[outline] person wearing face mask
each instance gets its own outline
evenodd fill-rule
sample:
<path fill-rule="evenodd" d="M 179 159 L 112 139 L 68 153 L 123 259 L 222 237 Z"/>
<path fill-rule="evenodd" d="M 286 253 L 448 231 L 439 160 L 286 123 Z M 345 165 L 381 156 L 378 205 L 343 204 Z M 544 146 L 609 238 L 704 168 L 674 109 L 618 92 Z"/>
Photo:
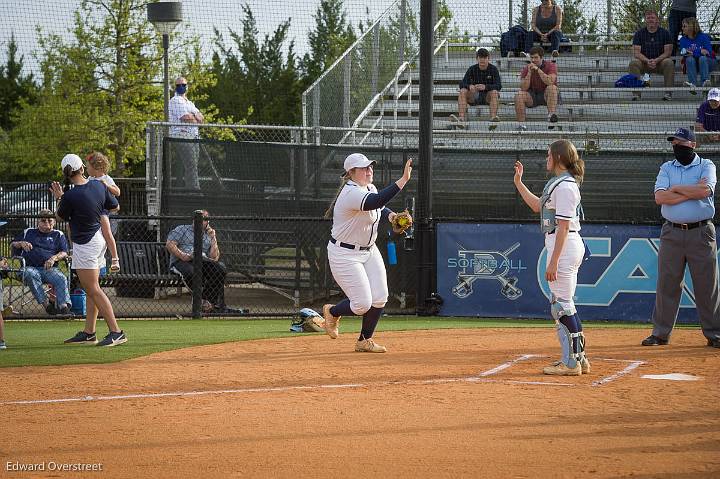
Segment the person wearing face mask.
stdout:
<path fill-rule="evenodd" d="M 716 168 L 711 160 L 701 158 L 694 150 L 696 145 L 694 133 L 687 128 L 678 128 L 675 133 L 667 138 L 672 144 L 675 159 L 664 163 L 661 167 L 654 187 L 656 204 L 661 205 L 661 214 L 665 220 L 661 230 L 658 258 L 658 275 L 655 306 L 652 316 L 653 329 L 651 335 L 642 341 L 643 346 L 667 345 L 678 313 L 686 265 L 690 271 L 695 302 L 700 324 L 708 346 L 720 348 L 720 290 L 718 282 L 716 231 L 712 220 L 714 216 L 714 191 L 716 183 Z"/>
<path fill-rule="evenodd" d="M 327 246 L 329 264 L 333 277 L 348 298 L 335 305 L 327 304 L 323 306 L 324 325 L 326 332 L 332 339 L 336 339 L 339 333 L 338 322 L 342 316 L 353 315 L 363 316 L 361 331 L 354 350 L 360 352 L 385 353 L 387 348 L 374 342 L 373 334 L 388 298 L 387 276 L 382 257 L 375 243 L 377 237 L 380 220 L 384 218 L 392 222 L 395 213 L 385 206 L 410 180 L 412 168 L 412 158 L 406 162 L 402 177 L 379 192 L 373 184 L 373 167 L 375 163 L 362 154 L 354 152 L 345 159 L 341 185 L 335 198 L 326 212 L 325 217 L 333 219 L 331 237 Z"/>
<path fill-rule="evenodd" d="M 203 115 L 187 97 L 188 81 L 183 77 L 178 77 L 175 82 L 175 94 L 169 102 L 168 109 L 170 123 L 184 123 L 170 127 L 169 133 L 171 137 L 184 139 L 189 141 L 183 141 L 173 142 L 175 156 L 180 158 L 184 166 L 185 188 L 193 190 L 200 190 L 198 174 L 199 145 L 197 141 L 199 137 L 199 130 L 197 126 L 190 126 L 194 124 L 203 123 L 204 119 Z"/>

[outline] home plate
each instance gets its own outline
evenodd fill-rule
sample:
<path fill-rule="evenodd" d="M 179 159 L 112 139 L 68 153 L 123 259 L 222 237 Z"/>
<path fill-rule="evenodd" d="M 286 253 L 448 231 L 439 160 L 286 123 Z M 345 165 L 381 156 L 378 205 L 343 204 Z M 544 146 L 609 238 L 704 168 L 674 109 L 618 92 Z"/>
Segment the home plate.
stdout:
<path fill-rule="evenodd" d="M 699 377 L 686 374 L 678 373 L 672 373 L 668 374 L 644 375 L 642 375 L 641 378 L 646 379 L 662 380 L 683 381 L 696 381 L 701 379 Z"/>

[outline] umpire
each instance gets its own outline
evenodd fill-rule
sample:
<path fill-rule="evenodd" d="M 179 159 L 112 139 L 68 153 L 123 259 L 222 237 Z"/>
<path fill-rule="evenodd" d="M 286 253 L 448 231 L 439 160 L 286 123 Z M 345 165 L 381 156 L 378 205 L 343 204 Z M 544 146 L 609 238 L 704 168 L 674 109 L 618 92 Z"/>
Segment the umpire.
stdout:
<path fill-rule="evenodd" d="M 678 128 L 674 134 L 666 139 L 672 143 L 675 160 L 666 162 L 661 167 L 654 187 L 656 204 L 661 205 L 661 214 L 665 220 L 661 230 L 658 258 L 658 276 L 655 307 L 652 315 L 653 329 L 652 334 L 641 342 L 643 346 L 667 345 L 677 316 L 686 264 L 689 266 L 700 324 L 708 345 L 720 349 L 720 300 L 718 282 L 716 231 L 712 220 L 715 212 L 714 203 L 714 191 L 717 179 L 715 166 L 712 161 L 702 158 L 695 153 L 695 134 L 686 128 Z"/>

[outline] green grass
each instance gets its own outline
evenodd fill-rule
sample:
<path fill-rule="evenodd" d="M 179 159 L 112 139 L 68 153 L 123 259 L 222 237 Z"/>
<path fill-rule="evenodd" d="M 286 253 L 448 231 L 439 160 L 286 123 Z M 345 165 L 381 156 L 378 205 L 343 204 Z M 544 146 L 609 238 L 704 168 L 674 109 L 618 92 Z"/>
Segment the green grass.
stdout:
<path fill-rule="evenodd" d="M 205 320 L 167 320 L 119 321 L 129 338 L 127 343 L 119 347 L 109 348 L 64 345 L 63 341 L 84 327 L 82 321 L 5 321 L 5 335 L 8 349 L 0 352 L 0 367 L 56 365 L 115 362 L 159 352 L 201 345 L 266 338 L 299 337 L 307 334 L 290 333 L 290 319 Z M 383 317 L 377 330 L 386 331 L 461 328 L 552 328 L 552 322 L 548 320 L 525 320 L 462 318 L 427 318 L 411 316 Z M 585 326 L 589 328 L 625 328 L 648 329 L 648 325 L 639 323 L 586 322 Z M 343 318 L 342 332 L 358 332 L 360 328 L 360 318 Z M 103 321 L 98 321 L 98 338 L 105 335 L 107 331 Z M 698 326 L 678 326 L 696 328 Z"/>

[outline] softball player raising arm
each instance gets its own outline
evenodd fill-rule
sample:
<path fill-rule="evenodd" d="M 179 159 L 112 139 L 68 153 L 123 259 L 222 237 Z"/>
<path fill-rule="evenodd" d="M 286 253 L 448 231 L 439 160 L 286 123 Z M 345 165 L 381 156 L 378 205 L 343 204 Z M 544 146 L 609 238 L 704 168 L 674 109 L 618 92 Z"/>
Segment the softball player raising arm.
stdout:
<path fill-rule="evenodd" d="M 386 348 L 372 341 L 373 334 L 388 298 L 387 278 L 383 259 L 375 243 L 380 219 L 391 220 L 395 214 L 385 206 L 410 180 L 413 160 L 406 161 L 402 177 L 379 192 L 373 184 L 373 168 L 375 163 L 362 154 L 354 153 L 345 158 L 342 184 L 335 199 L 326 213 L 326 217 L 332 216 L 333 221 L 331 237 L 328 246 L 328 259 L 333 277 L 348 298 L 335 305 L 327 304 L 322 307 L 326 333 L 334 340 L 338 335 L 338 323 L 342 315 L 363 315 L 362 328 L 355 349 L 359 352 L 386 352 Z"/>
<path fill-rule="evenodd" d="M 584 172 L 584 163 L 573 144 L 567 140 L 559 140 L 552 143 L 548 149 L 546 168 L 553 176 L 545 186 L 541 197 L 535 196 L 522 181 L 524 170 L 522 163 L 518 161 L 515 164 L 514 184 L 525 202 L 533 211 L 540 214 L 541 229 L 545 236 L 545 246 L 547 251 L 546 276 L 551 292 L 551 314 L 556 323 L 556 327 L 562 350 L 562 359 L 542 371 L 546 374 L 557 375 L 578 375 L 590 373 L 590 364 L 585 355 L 585 342 L 581 322 L 578 317 L 574 303 L 574 296 L 577 283 L 577 274 L 583 259 L 585 247 L 579 234 L 582 211 L 578 184 L 582 183 Z"/>

